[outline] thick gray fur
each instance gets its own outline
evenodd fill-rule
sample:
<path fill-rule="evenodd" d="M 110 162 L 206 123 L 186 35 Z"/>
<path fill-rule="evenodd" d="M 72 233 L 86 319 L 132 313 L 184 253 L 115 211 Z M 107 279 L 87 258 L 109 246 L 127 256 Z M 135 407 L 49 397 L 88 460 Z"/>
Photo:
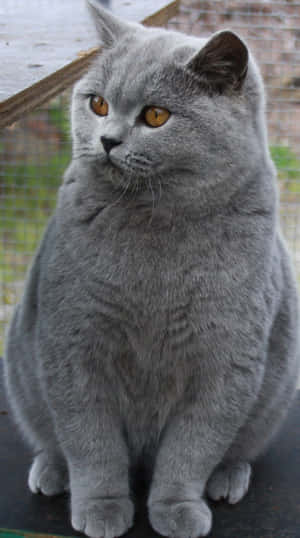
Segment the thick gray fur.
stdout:
<path fill-rule="evenodd" d="M 73 527 L 95 538 L 111 538 L 122 535 L 133 523 L 134 510 L 129 483 L 130 467 L 141 460 L 150 467 L 152 474 L 148 504 L 150 524 L 162 535 L 179 538 L 205 536 L 211 529 L 211 512 L 203 495 L 238 502 L 248 490 L 252 462 L 276 433 L 292 401 L 298 376 L 298 306 L 296 280 L 279 226 L 275 172 L 269 154 L 265 124 L 263 87 L 257 67 L 243 42 L 229 31 L 216 34 L 209 41 L 117 21 L 93 2 L 92 8 L 104 50 L 74 89 L 72 109 L 73 158 L 59 192 L 57 206 L 29 273 L 23 299 L 17 307 L 7 337 L 5 357 L 6 386 L 15 417 L 36 455 L 29 476 L 30 489 L 52 495 L 70 488 Z M 164 125 L 155 129 L 144 124 L 142 110 L 149 105 L 168 108 L 172 115 Z M 109 103 L 109 116 L 99 117 L 89 108 L 90 95 L 102 95 Z M 100 142 L 101 135 L 121 141 L 107 156 Z"/>

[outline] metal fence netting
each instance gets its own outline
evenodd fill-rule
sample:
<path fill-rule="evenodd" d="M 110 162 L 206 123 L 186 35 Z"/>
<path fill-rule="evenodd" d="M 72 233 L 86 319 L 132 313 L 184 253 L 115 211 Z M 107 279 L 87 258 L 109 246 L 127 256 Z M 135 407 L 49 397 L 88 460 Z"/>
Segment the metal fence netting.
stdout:
<path fill-rule="evenodd" d="M 209 1 L 199 0 L 183 0 L 178 15 L 168 23 L 168 27 L 196 35 L 208 36 L 214 32 L 226 28 L 236 32 L 247 41 L 261 68 L 267 92 L 267 114 L 269 133 L 270 150 L 278 171 L 278 178 L 281 200 L 280 213 L 284 232 L 292 251 L 297 273 L 300 277 L 300 113 L 300 2 L 289 0 L 266 1 L 220 0 Z M 0 131 L 0 356 L 3 350 L 3 335 L 13 308 L 22 290 L 26 270 L 39 241 L 47 221 L 55 205 L 57 189 L 71 154 L 71 143 L 69 129 L 69 90 L 40 109 Z"/>

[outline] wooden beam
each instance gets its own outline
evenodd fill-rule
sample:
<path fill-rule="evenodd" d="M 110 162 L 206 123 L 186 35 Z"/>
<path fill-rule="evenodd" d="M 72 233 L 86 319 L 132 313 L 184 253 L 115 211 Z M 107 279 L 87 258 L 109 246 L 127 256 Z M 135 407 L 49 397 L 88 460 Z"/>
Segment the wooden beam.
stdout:
<path fill-rule="evenodd" d="M 90 61 L 98 54 L 100 48 L 94 48 L 84 56 L 67 65 L 61 69 L 39 81 L 30 87 L 18 93 L 0 104 L 0 128 L 11 124 L 24 116 L 24 115 L 45 103 L 66 89 L 71 85 L 76 82 L 86 70 Z"/>
<path fill-rule="evenodd" d="M 45 27 L 37 29 L 34 25 L 28 32 L 31 42 L 24 41 L 23 48 L 18 34 L 14 51 L 14 40 L 9 41 L 9 31 L 6 35 L 0 30 L 0 48 L 9 53 L 8 61 L 2 66 L 1 79 L 7 82 L 7 88 L 3 82 L 0 92 L 0 128 L 7 126 L 21 118 L 26 114 L 53 98 L 78 80 L 87 69 L 91 61 L 100 51 L 99 47 L 87 48 L 96 41 L 96 36 L 91 23 L 84 11 L 74 17 L 72 11 L 68 22 L 63 19 L 58 9 L 59 23 L 49 20 L 48 31 Z M 147 26 L 162 26 L 177 13 L 180 0 L 138 0 L 138 8 L 133 4 L 119 0 L 115 0 L 112 11 L 131 20 L 136 20 L 137 16 L 142 17 L 138 20 Z M 52 0 L 48 8 L 55 12 L 54 3 L 58 3 L 66 8 L 66 0 Z M 74 33 L 71 27 L 65 32 L 65 36 L 61 36 L 63 24 L 73 24 L 73 18 L 77 21 L 74 25 Z M 54 30 L 61 31 L 57 43 L 52 35 Z M 42 39 L 41 31 L 51 33 L 51 39 L 47 40 L 47 35 Z M 85 23 L 80 25 L 79 15 L 83 17 Z M 2 0 L 7 4 L 16 4 L 10 0 Z M 78 5 L 84 5 L 84 0 L 78 0 Z M 24 4 L 24 10 L 28 8 L 28 0 Z M 58 30 L 52 27 L 52 23 L 58 25 Z M 27 64 L 24 70 L 24 54 Z M 72 0 L 74 9 L 77 0 Z M 30 53 L 33 49 L 35 54 L 33 58 Z M 72 46 L 71 50 L 67 49 L 70 42 Z M 26 29 L 26 21 L 21 20 Z M 124 7 L 118 10 L 118 4 Z M 80 38 L 79 33 L 78 27 L 82 33 Z M 31 25 L 27 20 L 28 29 Z M 14 61 L 13 67 L 9 61 Z M 153 11 L 153 4 L 157 6 Z M 35 24 L 39 25 L 39 18 Z M 23 79 L 19 71 L 23 73 Z M 7 63 L 8 69 L 4 68 Z M 27 35 L 25 31 L 22 35 Z"/>
<path fill-rule="evenodd" d="M 175 17 L 178 12 L 180 0 L 174 0 L 159 10 L 153 13 L 152 15 L 148 16 L 142 21 L 145 26 L 162 26 L 166 24 L 172 17 Z"/>

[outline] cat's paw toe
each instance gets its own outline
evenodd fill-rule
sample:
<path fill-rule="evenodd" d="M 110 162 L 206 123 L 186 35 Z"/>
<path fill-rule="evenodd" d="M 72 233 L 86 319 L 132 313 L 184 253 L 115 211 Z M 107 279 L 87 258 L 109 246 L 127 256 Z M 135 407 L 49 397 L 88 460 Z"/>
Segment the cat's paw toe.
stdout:
<path fill-rule="evenodd" d="M 35 458 L 29 472 L 28 485 L 32 493 L 41 493 L 47 496 L 59 495 L 68 489 L 68 475 L 66 466 L 64 462 L 56 459 L 44 453 L 42 453 L 35 457 Z"/>
<path fill-rule="evenodd" d="M 149 507 L 149 517 L 152 527 L 159 533 L 170 538 L 196 538 L 205 536 L 210 532 L 212 521 L 212 515 L 210 510 L 206 503 L 202 500 L 196 501 L 182 501 L 166 500 L 153 502 Z"/>
<path fill-rule="evenodd" d="M 72 525 L 74 529 L 83 533 L 92 538 L 115 538 L 124 534 L 133 524 L 134 508 L 132 501 L 128 498 L 122 498 L 110 499 L 100 498 L 97 500 L 86 500 L 76 504 L 72 510 Z"/>
<path fill-rule="evenodd" d="M 240 462 L 235 464 L 228 464 L 219 466 L 212 474 L 207 485 L 207 493 L 210 498 L 217 501 L 218 500 L 223 499 L 227 500 L 230 504 L 234 504 L 240 501 L 246 494 L 249 488 L 251 473 L 251 465 L 246 462 Z"/>

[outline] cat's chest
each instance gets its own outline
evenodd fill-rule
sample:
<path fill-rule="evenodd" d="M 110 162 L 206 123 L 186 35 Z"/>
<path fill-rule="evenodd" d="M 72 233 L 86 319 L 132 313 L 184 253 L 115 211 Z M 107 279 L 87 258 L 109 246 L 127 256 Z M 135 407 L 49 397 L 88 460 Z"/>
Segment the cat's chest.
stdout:
<path fill-rule="evenodd" d="M 111 296 L 112 300 L 128 305 L 133 302 L 137 309 L 140 302 L 146 305 L 157 303 L 163 298 L 164 303 L 172 304 L 173 295 L 177 290 L 180 295 L 185 286 L 185 278 L 194 264 L 194 253 L 187 239 L 187 231 L 181 227 L 175 226 L 170 222 L 164 223 L 146 220 L 139 224 L 135 219 L 127 220 L 126 214 L 114 219 L 104 218 L 94 225 L 79 226 L 75 229 L 67 229 L 61 241 L 60 253 L 65 260 L 61 263 L 69 269 L 76 279 L 80 279 L 82 286 L 94 290 L 94 295 L 107 297 Z"/>
<path fill-rule="evenodd" d="M 115 215 L 108 213 L 106 218 L 74 226 L 74 222 L 62 222 L 54 266 L 51 270 L 58 275 L 55 279 L 64 294 L 68 288 L 71 302 L 76 303 L 77 310 L 89 311 L 91 316 L 104 316 L 113 323 L 122 324 L 128 332 L 133 328 L 140 328 L 140 333 L 149 336 L 149 340 L 162 339 L 162 335 L 167 341 L 171 339 L 174 343 L 188 340 L 195 322 L 199 326 L 202 317 L 207 318 L 208 308 L 217 303 L 221 309 L 225 302 L 238 296 L 239 289 L 253 265 L 249 263 L 249 254 L 239 245 L 239 237 L 230 235 L 221 222 L 215 221 L 198 224 L 165 219 L 165 225 L 159 226 L 153 221 L 129 222 L 127 212 Z"/>
<path fill-rule="evenodd" d="M 193 330 L 192 318 L 195 314 L 195 305 L 199 302 L 196 297 L 199 279 L 195 278 L 199 264 L 190 250 L 185 237 L 185 233 L 167 230 L 167 233 L 157 233 L 153 229 L 142 231 L 125 227 L 124 231 L 111 226 L 100 232 L 86 228 L 75 235 L 67 243 L 67 233 L 62 236 L 61 242 L 56 250 L 57 256 L 49 272 L 54 281 L 51 288 L 56 288 L 60 304 L 72 304 L 74 308 L 68 308 L 68 315 L 76 317 L 77 324 L 83 316 L 90 331 L 96 334 L 111 333 L 112 329 L 125 335 L 131 347 L 140 355 L 148 353 L 147 361 L 152 354 L 161 355 L 164 351 L 186 345 L 191 341 Z"/>

